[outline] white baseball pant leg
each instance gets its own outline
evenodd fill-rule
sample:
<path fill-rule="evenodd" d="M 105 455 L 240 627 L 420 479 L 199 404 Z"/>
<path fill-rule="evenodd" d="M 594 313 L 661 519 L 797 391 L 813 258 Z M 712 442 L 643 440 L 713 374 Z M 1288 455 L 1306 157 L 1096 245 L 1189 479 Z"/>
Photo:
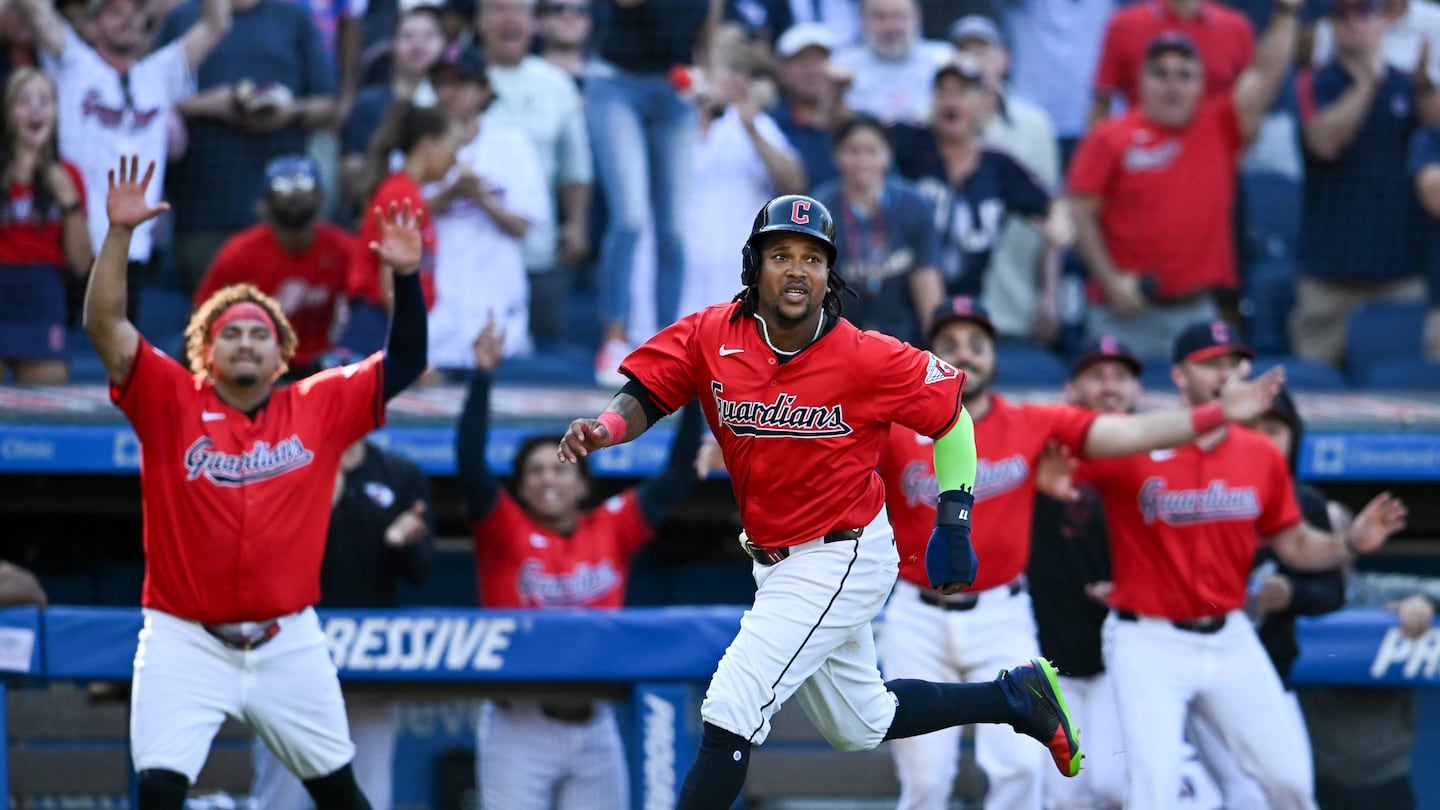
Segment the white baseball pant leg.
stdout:
<path fill-rule="evenodd" d="M 589 810 L 593 808 L 628 808 L 630 804 L 628 768 L 618 725 L 612 704 L 597 702 L 594 717 L 580 724 L 547 718 L 537 700 L 509 700 L 504 707 L 488 700 L 481 706 L 477 730 L 477 778 L 481 810 Z"/>
<path fill-rule="evenodd" d="M 773 566 L 754 565 L 753 572 L 758 587 L 753 605 L 742 618 L 740 631 L 724 653 L 701 707 L 702 719 L 760 745 L 768 737 L 773 714 L 794 694 L 818 730 L 838 750 L 867 750 L 881 743 L 894 718 L 895 703 L 877 668 L 871 622 L 885 603 L 898 573 L 898 556 L 886 514 L 883 508 L 858 540 L 824 543 L 821 538 L 792 547 L 789 558 Z"/>
<path fill-rule="evenodd" d="M 378 696 L 349 694 L 345 699 L 350 732 L 355 748 L 353 769 L 358 785 L 374 810 L 390 810 L 393 806 L 393 772 L 399 709 L 397 703 Z M 314 804 L 304 786 L 270 751 L 257 736 L 252 742 L 252 762 L 255 770 L 250 795 L 256 807 L 268 810 L 313 810 Z"/>
<path fill-rule="evenodd" d="M 1116 810 L 1125 806 L 1126 759 L 1120 736 L 1119 722 L 1113 686 L 1107 671 L 1082 678 L 1060 676 L 1059 681 L 1075 726 L 1083 736 L 1084 765 L 1078 776 L 1069 778 L 1063 776 L 1054 768 L 1045 768 L 1045 807 L 1049 810 Z"/>
<path fill-rule="evenodd" d="M 1001 670 L 1007 670 L 1039 655 L 1031 601 L 1026 591 L 1011 595 L 1008 584 L 979 593 L 975 607 L 967 611 L 946 610 L 920 601 L 920 590 L 908 581 L 899 580 L 887 607 L 879 647 L 883 673 L 887 680 L 902 678 L 944 682 L 975 682 L 993 680 Z M 1039 810 L 1044 769 L 1049 767 L 1045 749 L 1007 725 L 986 723 L 975 725 L 976 762 L 987 776 L 989 787 L 984 805 L 992 810 Z M 960 728 L 954 727 L 889 743 L 901 785 L 900 810 L 943 810 L 948 806 L 958 765 Z"/>
<path fill-rule="evenodd" d="M 1258 782 L 1243 770 L 1235 756 L 1226 746 L 1219 732 L 1205 716 L 1192 712 L 1188 718 L 1187 731 L 1199 761 L 1209 775 L 1215 782 L 1223 797 L 1225 810 L 1267 810 L 1268 805 L 1264 791 Z"/>

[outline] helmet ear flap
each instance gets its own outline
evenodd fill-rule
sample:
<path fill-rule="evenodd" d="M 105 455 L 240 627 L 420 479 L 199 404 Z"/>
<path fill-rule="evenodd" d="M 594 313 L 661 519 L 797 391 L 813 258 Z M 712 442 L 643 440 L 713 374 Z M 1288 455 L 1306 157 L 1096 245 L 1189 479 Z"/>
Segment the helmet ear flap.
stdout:
<path fill-rule="evenodd" d="M 758 282 L 759 264 L 756 254 L 751 245 L 747 242 L 742 248 L 742 272 L 741 281 L 743 286 L 748 287 L 754 286 Z"/>

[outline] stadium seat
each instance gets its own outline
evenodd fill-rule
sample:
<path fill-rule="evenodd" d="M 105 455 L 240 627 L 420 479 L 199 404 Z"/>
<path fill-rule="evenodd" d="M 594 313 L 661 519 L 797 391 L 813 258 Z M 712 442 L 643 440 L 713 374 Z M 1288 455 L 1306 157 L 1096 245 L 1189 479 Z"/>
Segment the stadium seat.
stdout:
<path fill-rule="evenodd" d="M 507 358 L 496 368 L 495 377 L 497 382 L 531 385 L 572 386 L 594 384 L 594 351 L 574 344 L 559 344 L 527 356 Z"/>
<path fill-rule="evenodd" d="M 1259 354 L 1253 364 L 1252 376 L 1257 376 L 1277 365 L 1283 365 L 1285 369 L 1287 386 L 1294 390 L 1327 391 L 1343 390 L 1348 387 L 1346 379 L 1340 371 L 1326 364 L 1289 355 L 1271 355 Z"/>
<path fill-rule="evenodd" d="M 1301 186 L 1297 181 L 1283 174 L 1267 171 L 1242 172 L 1240 180 L 1244 197 L 1244 255 L 1248 261 L 1270 258 L 1295 258 L 1297 249 L 1301 217 Z"/>
<path fill-rule="evenodd" d="M 165 351 L 170 352 L 181 343 L 179 339 L 188 323 L 193 309 L 192 299 L 182 293 L 168 288 L 147 286 L 140 289 L 137 302 L 136 327 L 150 342 Z"/>
<path fill-rule="evenodd" d="M 104 366 L 94 349 L 82 327 L 73 327 L 67 331 L 67 341 L 69 357 L 70 381 L 76 383 L 104 383 L 107 376 Z"/>
<path fill-rule="evenodd" d="M 1245 272 L 1242 309 L 1244 314 L 1246 335 L 1251 346 L 1258 352 L 1265 354 L 1287 354 L 1290 350 L 1287 325 L 1289 314 L 1294 304 L 1295 262 L 1291 256 L 1270 256 L 1251 261 Z"/>
<path fill-rule="evenodd" d="M 997 344 L 997 381 L 1006 386 L 1021 387 L 1054 388 L 1063 385 L 1067 378 L 1067 367 L 1055 353 L 1045 348 L 1018 341 L 1002 341 Z"/>
<path fill-rule="evenodd" d="M 1143 368 L 1140 380 L 1142 387 L 1147 391 L 1154 393 L 1173 393 L 1176 389 L 1170 375 L 1172 364 L 1169 358 L 1163 357 L 1142 357 Z"/>
<path fill-rule="evenodd" d="M 1421 357 L 1423 344 L 1423 324 L 1425 316 L 1424 302 L 1373 302 L 1356 309 L 1350 316 L 1347 326 L 1346 369 L 1352 382 L 1359 383 L 1359 377 L 1368 369 L 1384 361 Z"/>
<path fill-rule="evenodd" d="M 1401 358 L 1380 361 L 1359 370 L 1359 385 L 1368 388 L 1401 391 L 1440 391 L 1440 362 L 1429 361 L 1423 358 Z"/>

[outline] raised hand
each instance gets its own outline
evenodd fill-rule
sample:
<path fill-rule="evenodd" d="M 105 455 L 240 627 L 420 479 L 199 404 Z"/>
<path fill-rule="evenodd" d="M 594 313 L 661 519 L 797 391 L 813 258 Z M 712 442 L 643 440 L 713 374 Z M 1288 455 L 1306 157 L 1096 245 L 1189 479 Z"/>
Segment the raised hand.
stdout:
<path fill-rule="evenodd" d="M 1039 491 L 1055 499 L 1068 502 L 1078 499 L 1079 493 L 1072 480 L 1072 474 L 1078 463 L 1073 457 L 1068 447 L 1052 441 L 1047 443 L 1038 459 L 1034 476 Z"/>
<path fill-rule="evenodd" d="M 1388 492 L 1384 492 L 1372 499 L 1356 517 L 1345 536 L 1347 544 L 1353 552 L 1368 554 L 1380 548 L 1391 535 L 1405 528 L 1408 513 L 1404 503 Z"/>
<path fill-rule="evenodd" d="M 128 169 L 123 155 L 116 170 L 110 170 L 108 174 L 109 187 L 106 205 L 108 220 L 112 227 L 132 229 L 168 210 L 169 204 L 162 201 L 156 206 L 150 206 L 145 199 L 145 193 L 157 165 L 151 160 L 142 178 L 138 174 L 138 156 L 130 155 Z"/>
<path fill-rule="evenodd" d="M 390 267 L 399 275 L 410 275 L 417 271 L 423 249 L 419 217 L 412 209 L 410 199 L 406 197 L 400 207 L 392 201 L 389 205 L 388 212 L 384 212 L 377 206 L 372 210 L 380 235 L 378 241 L 372 241 L 368 246 L 382 264 Z"/>
<path fill-rule="evenodd" d="M 476 369 L 488 372 L 493 372 L 502 360 L 505 335 L 504 330 L 497 325 L 492 311 L 488 314 L 486 324 L 472 344 L 473 357 Z"/>
<path fill-rule="evenodd" d="M 1283 367 L 1273 367 L 1256 379 L 1249 379 L 1251 366 L 1248 360 L 1242 362 L 1226 381 L 1221 390 L 1221 406 L 1226 420 L 1232 422 L 1247 422 L 1263 415 L 1269 410 L 1274 399 L 1278 394 L 1285 380 Z"/>
<path fill-rule="evenodd" d="M 425 501 L 421 500 L 415 502 L 408 510 L 398 516 L 387 528 L 385 534 L 385 541 L 387 545 L 397 548 L 409 545 L 419 540 L 424 534 L 427 528 L 423 518 L 427 507 Z"/>

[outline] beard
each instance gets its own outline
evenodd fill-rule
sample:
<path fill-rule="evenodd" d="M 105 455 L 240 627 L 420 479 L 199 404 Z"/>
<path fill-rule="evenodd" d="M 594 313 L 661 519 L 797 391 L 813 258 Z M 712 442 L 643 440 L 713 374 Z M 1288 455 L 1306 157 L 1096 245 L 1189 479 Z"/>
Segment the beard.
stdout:
<path fill-rule="evenodd" d="M 320 212 L 320 206 L 302 205 L 282 205 L 272 202 L 267 205 L 270 217 L 277 225 L 286 230 L 299 230 L 311 224 L 318 216 Z"/>
<path fill-rule="evenodd" d="M 232 381 L 235 386 L 242 387 L 248 387 L 253 386 L 259 383 L 260 379 L 259 375 L 253 372 L 243 372 L 235 376 Z"/>

